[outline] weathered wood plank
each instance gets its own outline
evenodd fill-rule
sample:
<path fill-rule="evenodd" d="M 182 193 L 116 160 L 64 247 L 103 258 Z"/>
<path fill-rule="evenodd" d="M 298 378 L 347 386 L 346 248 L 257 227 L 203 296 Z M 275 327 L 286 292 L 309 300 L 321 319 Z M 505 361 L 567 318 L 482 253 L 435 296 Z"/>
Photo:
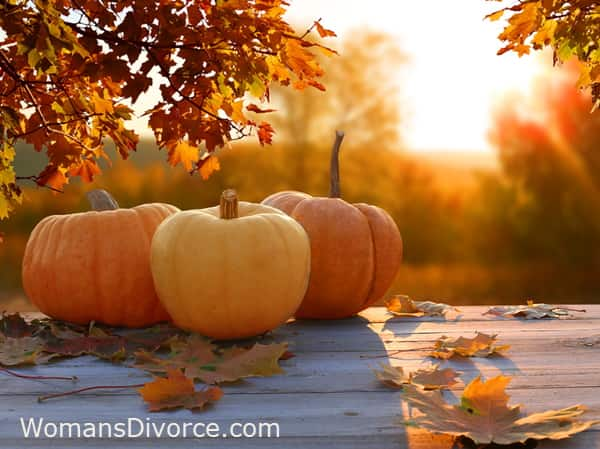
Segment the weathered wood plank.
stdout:
<path fill-rule="evenodd" d="M 509 357 L 458 359 L 445 362 L 443 366 L 449 366 L 462 373 L 466 383 L 479 374 L 489 377 L 503 373 L 515 376 L 514 385 L 519 387 L 540 388 L 548 387 L 567 388 L 574 386 L 600 386 L 600 376 L 596 375 L 600 370 L 600 349 L 570 348 L 563 352 L 545 352 L 542 344 L 529 346 L 524 345 L 509 352 Z M 300 353 L 294 358 L 282 363 L 287 373 L 283 375 L 259 379 L 251 379 L 227 386 L 227 391 L 254 394 L 269 392 L 291 393 L 300 392 L 376 391 L 382 389 L 376 381 L 370 368 L 388 362 L 386 358 L 369 358 L 371 353 L 356 353 L 350 352 L 322 353 Z M 57 376 L 78 376 L 77 385 L 62 381 L 33 381 L 0 375 L 0 397 L 11 397 L 17 394 L 40 395 L 76 387 L 85 387 L 105 383 L 108 378 L 113 385 L 145 382 L 150 379 L 147 374 L 139 370 L 115 365 L 89 357 L 85 357 L 19 370 L 23 373 Z M 391 363 L 412 370 L 420 368 L 428 363 L 423 363 L 424 351 L 408 351 L 395 355 Z M 124 391 L 119 393 L 125 395 L 130 393 Z"/>
<path fill-rule="evenodd" d="M 457 306 L 459 312 L 451 311 L 447 316 L 449 320 L 459 319 L 462 321 L 484 321 L 505 320 L 504 318 L 496 317 L 492 315 L 485 314 L 491 306 Z M 585 310 L 585 312 L 572 312 L 572 317 L 566 319 L 600 319 L 600 304 L 584 304 L 582 305 L 564 305 L 568 308 L 580 310 Z M 372 307 L 360 313 L 360 316 L 373 323 L 377 323 L 384 322 L 394 316 L 386 312 L 386 307 Z M 426 317 L 425 319 L 429 321 L 442 322 L 447 319 L 443 317 Z M 406 317 L 401 317 L 402 320 L 413 320 L 417 321 L 422 318 Z"/>
<path fill-rule="evenodd" d="M 585 347 L 578 338 L 600 336 L 600 305 L 584 306 L 588 312 L 567 320 L 522 321 L 481 315 L 488 307 L 464 307 L 459 321 L 436 318 L 390 318 L 383 308 L 373 308 L 363 313 L 363 317 L 335 322 L 292 322 L 274 332 L 273 339 L 289 341 L 297 357 L 283 362 L 288 374 L 269 378 L 260 378 L 225 386 L 226 394 L 220 403 L 201 414 L 192 414 L 183 410 L 170 413 L 148 414 L 134 389 L 89 393 L 40 404 L 35 400 L 39 394 L 65 390 L 74 387 L 69 382 L 33 381 L 0 376 L 0 448 L 26 447 L 37 448 L 54 446 L 63 448 L 94 447 L 200 447 L 289 448 L 372 448 L 451 449 L 453 441 L 397 424 L 407 417 L 400 392 L 387 389 L 376 381 L 369 367 L 387 359 L 368 357 L 400 350 L 391 362 L 412 369 L 422 366 L 428 347 L 441 335 L 470 335 L 476 330 L 499 334 L 500 342 L 513 345 L 507 357 L 451 361 L 446 364 L 462 372 L 466 382 L 479 374 L 489 377 L 502 372 L 513 376 L 509 391 L 513 403 L 526 403 L 526 410 L 531 412 L 583 403 L 590 408 L 585 418 L 600 420 L 600 344 Z M 233 422 L 277 422 L 280 427 L 280 439 L 199 439 L 126 440 L 23 440 L 18 421 L 22 417 L 44 417 L 50 421 L 113 422 L 129 418 L 149 418 L 154 422 L 216 422 L 226 427 Z M 49 375 L 79 375 L 78 387 L 101 383 L 127 384 L 144 382 L 149 377 L 137 370 L 85 357 L 33 368 L 25 372 Z M 566 442 L 543 442 L 539 448 L 600 449 L 600 429 L 595 429 Z"/>
<path fill-rule="evenodd" d="M 16 397 L 0 419 L 0 447 L 8 447 L 2 441 L 22 437 L 22 430 L 19 421 L 21 417 L 44 417 L 46 421 L 87 422 L 97 423 L 102 422 L 115 423 L 132 417 L 144 420 L 147 416 L 153 423 L 186 422 L 216 422 L 223 430 L 235 422 L 278 422 L 281 436 L 288 438 L 312 437 L 331 438 L 341 436 L 380 435 L 396 435 L 400 441 L 406 440 L 407 430 L 401 423 L 410 416 L 402 403 L 399 392 L 379 392 L 363 393 L 349 392 L 345 393 L 289 395 L 226 395 L 217 406 L 210 408 L 201 414 L 192 414 L 187 411 L 180 411 L 148 415 L 141 401 L 120 399 L 116 407 L 115 398 L 110 396 L 83 395 L 41 404 L 36 403 L 31 397 Z M 562 392 L 550 389 L 546 391 L 510 389 L 514 403 L 524 403 L 528 412 L 539 411 L 549 408 L 562 407 L 585 402 L 591 407 L 585 419 L 600 419 L 600 398 L 596 389 L 584 388 L 574 388 L 568 398 Z M 597 429 L 591 433 L 600 433 Z"/>

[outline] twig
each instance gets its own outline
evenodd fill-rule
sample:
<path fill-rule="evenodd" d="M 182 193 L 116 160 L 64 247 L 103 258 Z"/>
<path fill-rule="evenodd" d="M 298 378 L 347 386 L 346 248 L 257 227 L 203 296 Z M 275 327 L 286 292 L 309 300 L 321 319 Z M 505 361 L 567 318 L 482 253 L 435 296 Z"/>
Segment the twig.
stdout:
<path fill-rule="evenodd" d="M 385 354 L 372 356 L 361 355 L 360 358 L 363 359 L 373 359 L 391 357 L 400 353 L 405 352 L 416 351 L 425 350 L 429 350 L 433 348 L 429 347 L 421 347 L 419 348 L 401 349 L 390 352 Z"/>
<path fill-rule="evenodd" d="M 302 40 L 315 28 L 316 24 L 321 22 L 322 18 L 317 19 L 319 20 L 314 21 L 314 22 L 311 26 L 307 28 L 303 34 L 298 38 L 301 40 Z"/>
<path fill-rule="evenodd" d="M 51 399 L 65 396 L 74 395 L 82 392 L 94 390 L 105 389 L 118 389 L 137 388 L 141 388 L 146 384 L 132 384 L 130 385 L 119 385 L 113 386 L 107 385 L 86 387 L 84 388 L 58 393 L 41 396 L 38 397 L 38 402 L 42 402 Z"/>
<path fill-rule="evenodd" d="M 78 380 L 78 376 L 69 376 L 71 377 L 64 376 L 54 376 L 32 375 L 28 375 L 20 374 L 3 367 L 0 367 L 0 371 L 15 377 L 26 379 L 37 380 L 69 380 L 74 382 Z"/>
<path fill-rule="evenodd" d="M 39 187 L 46 188 L 52 191 L 59 193 L 64 193 L 64 191 L 45 184 L 39 182 L 40 177 L 33 175 L 29 176 L 18 176 L 14 179 L 19 180 L 28 180 L 36 183 Z"/>

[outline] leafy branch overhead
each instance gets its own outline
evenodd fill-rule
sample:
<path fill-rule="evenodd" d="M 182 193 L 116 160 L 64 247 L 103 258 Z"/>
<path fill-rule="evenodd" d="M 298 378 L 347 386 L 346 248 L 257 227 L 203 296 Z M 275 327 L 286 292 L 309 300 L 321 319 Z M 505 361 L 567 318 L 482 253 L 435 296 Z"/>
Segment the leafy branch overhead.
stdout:
<path fill-rule="evenodd" d="M 24 0 L 10 0 L 0 2 L 0 156 L 0 218 L 6 218 L 23 199 L 13 166 L 16 142 L 21 140 L 33 145 L 36 151 L 47 153 L 48 163 L 41 173 L 25 177 L 42 186 L 59 189 L 74 175 L 90 182 L 100 171 L 98 161 L 107 157 L 104 148 L 106 137 L 113 141 L 121 157 L 126 158 L 136 147 L 139 138 L 126 121 L 134 117 L 131 105 L 154 86 L 161 94 L 145 113 L 160 149 L 166 150 L 171 165 L 180 163 L 191 172 L 200 171 L 204 178 L 218 168 L 218 161 L 211 154 L 229 141 L 242 138 L 256 131 L 261 144 L 270 142 L 274 131 L 270 124 L 247 113 L 259 114 L 270 111 L 246 100 L 269 102 L 269 86 L 274 83 L 301 89 L 311 86 L 323 91 L 324 87 L 318 80 L 324 73 L 316 60 L 316 51 L 331 55 L 334 51 L 312 40 L 313 29 L 321 37 L 336 35 L 316 21 L 304 34 L 299 34 L 283 19 L 288 3 L 284 0 L 193 0 L 189 1 L 109 0 L 105 2 L 78 0 L 31 2 Z"/>
<path fill-rule="evenodd" d="M 594 109 L 600 105 L 600 49 L 598 45 L 600 38 L 600 23 L 598 19 L 598 2 L 586 0 L 520 0 L 516 2 L 510 1 L 508 5 L 488 15 L 488 19 L 494 21 L 506 18 L 508 22 L 498 37 L 505 44 L 497 53 L 501 54 L 512 51 L 520 55 L 529 54 L 531 50 L 540 50 L 549 46 L 553 51 L 554 63 L 563 63 L 575 56 L 581 63 L 578 87 L 591 87 Z M 486 0 L 496 2 L 499 0 Z"/>

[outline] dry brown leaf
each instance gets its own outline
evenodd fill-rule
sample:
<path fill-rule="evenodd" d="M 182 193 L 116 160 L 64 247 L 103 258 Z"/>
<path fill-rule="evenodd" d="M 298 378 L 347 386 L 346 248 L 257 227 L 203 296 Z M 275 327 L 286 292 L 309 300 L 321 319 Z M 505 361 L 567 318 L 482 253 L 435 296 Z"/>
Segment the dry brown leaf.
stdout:
<path fill-rule="evenodd" d="M 478 332 L 475 337 L 471 338 L 461 337 L 454 339 L 444 336 L 436 341 L 434 349 L 430 354 L 430 356 L 442 359 L 448 359 L 454 356 L 469 357 L 488 357 L 492 355 L 503 353 L 510 348 L 510 345 L 495 346 L 497 335 L 489 335 Z"/>
<path fill-rule="evenodd" d="M 525 441 L 529 439 L 550 439 L 557 440 L 567 438 L 575 434 L 586 430 L 600 421 L 579 421 L 575 420 L 586 410 L 580 404 L 559 410 L 551 410 L 522 417 L 519 405 L 508 406 L 509 397 L 504 390 L 511 377 L 499 376 L 483 382 L 479 376 L 465 387 L 460 404 L 452 405 L 446 402 L 440 391 L 427 392 L 413 385 L 405 385 L 403 398 L 411 408 L 417 409 L 421 414 L 412 418 L 406 424 L 423 428 L 435 433 L 439 433 L 470 438 L 477 444 L 511 444 Z"/>
<path fill-rule="evenodd" d="M 168 370 L 166 378 L 155 378 L 152 382 L 146 383 L 143 387 L 138 390 L 143 398 L 147 403 L 151 412 L 182 407 L 190 410 L 202 408 L 208 404 L 220 400 L 223 394 L 222 390 L 219 387 L 211 386 L 199 391 L 195 391 L 194 383 L 192 379 L 187 377 L 178 369 Z"/>
<path fill-rule="evenodd" d="M 402 388 L 407 384 L 414 384 L 428 390 L 448 388 L 457 383 L 458 373 L 450 368 L 440 370 L 438 365 L 434 365 L 428 368 L 421 369 L 407 374 L 402 367 L 395 367 L 388 364 L 380 363 L 380 369 L 373 369 L 375 375 L 381 382 L 390 387 L 395 388 Z"/>
<path fill-rule="evenodd" d="M 563 317 L 571 316 L 569 312 L 586 312 L 585 310 L 568 308 L 555 305 L 540 303 L 535 303 L 532 301 L 527 301 L 527 305 L 509 306 L 497 306 L 491 307 L 483 314 L 506 317 L 510 318 L 515 317 L 527 319 L 559 319 Z"/>
<path fill-rule="evenodd" d="M 396 295 L 385 302 L 388 312 L 389 312 L 397 316 L 444 316 L 451 310 L 457 311 L 459 310 L 447 304 L 428 301 L 413 301 L 410 297 L 403 295 Z"/>
<path fill-rule="evenodd" d="M 250 348 L 234 347 L 219 350 L 209 340 L 193 335 L 184 341 L 178 341 L 172 344 L 172 351 L 170 355 L 164 358 L 148 352 L 143 351 L 136 353 L 137 360 L 133 367 L 156 373 L 165 373 L 170 369 L 183 369 L 186 376 L 197 379 L 209 384 L 235 381 L 245 377 L 260 376 L 269 376 L 283 372 L 278 363 L 281 357 L 286 353 L 287 343 L 282 343 L 265 345 L 261 344 L 256 344 Z"/>
<path fill-rule="evenodd" d="M 54 354 L 47 354 L 43 352 L 44 346 L 43 340 L 37 337 L 31 337 L 13 338 L 0 335 L 0 365 L 9 366 L 40 364 L 45 363 L 56 355 Z"/>

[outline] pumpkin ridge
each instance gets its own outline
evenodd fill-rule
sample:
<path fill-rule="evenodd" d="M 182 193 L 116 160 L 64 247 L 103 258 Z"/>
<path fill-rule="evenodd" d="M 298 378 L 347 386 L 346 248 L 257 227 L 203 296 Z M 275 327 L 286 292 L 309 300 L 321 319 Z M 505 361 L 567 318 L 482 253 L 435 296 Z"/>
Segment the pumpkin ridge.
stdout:
<path fill-rule="evenodd" d="M 102 283 L 99 278 L 99 272 L 98 268 L 100 255 L 98 254 L 97 247 L 98 249 L 97 241 L 101 238 L 103 230 L 100 215 L 96 214 L 90 217 L 94 231 L 93 233 L 94 239 L 92 246 L 94 252 L 91 258 L 91 272 L 93 273 L 91 277 L 92 281 L 91 289 L 99 299 L 98 302 L 101 316 L 106 316 L 106 301 L 102 287 Z"/>
<path fill-rule="evenodd" d="M 175 252 L 171 252 L 170 264 L 173 268 L 173 270 L 176 274 L 175 279 L 174 295 L 172 295 L 176 302 L 177 308 L 180 308 L 182 303 L 182 288 L 183 281 L 181 278 L 181 272 L 178 261 L 180 257 L 176 257 L 176 253 L 179 249 L 181 245 L 181 240 L 186 238 L 189 233 L 189 229 L 194 225 L 194 217 L 188 214 L 184 222 L 184 226 L 180 233 L 175 235 L 173 239 L 170 243 L 176 250 Z M 187 321 L 189 327 L 189 323 L 193 323 L 193 319 Z"/>
<path fill-rule="evenodd" d="M 373 259 L 372 274 L 370 286 L 368 291 L 359 309 L 355 314 L 359 312 L 368 306 L 371 295 L 374 290 L 378 276 L 377 271 L 377 256 L 378 254 L 376 242 L 375 243 L 374 229 L 368 216 L 359 208 L 354 207 L 366 218 L 370 231 L 370 237 L 373 250 Z"/>
<path fill-rule="evenodd" d="M 289 245 L 287 240 L 284 236 L 279 227 L 268 218 L 267 217 L 262 215 L 258 215 L 261 219 L 267 223 L 270 228 L 274 229 L 276 234 L 277 234 L 285 249 L 286 260 L 289 260 L 290 258 L 291 253 Z"/>
<path fill-rule="evenodd" d="M 148 216 L 149 220 L 146 220 L 146 217 L 142 211 L 136 208 L 132 209 L 135 215 L 135 222 L 140 229 L 140 233 L 144 235 L 146 244 L 146 248 L 150 248 L 152 237 L 149 233 L 149 229 L 151 229 L 148 224 L 152 225 L 154 221 L 153 217 L 150 215 Z M 140 314 L 143 316 L 150 314 L 155 317 L 157 316 L 156 305 L 155 301 L 148 301 L 144 302 L 144 307 L 143 311 L 138 309 L 140 305 L 133 301 L 128 301 L 127 303 L 131 309 L 132 305 L 137 310 L 127 311 L 136 315 Z M 149 250 L 146 259 L 149 259 Z M 147 268 L 150 269 L 148 262 Z"/>
<path fill-rule="evenodd" d="M 74 217 L 69 215 L 64 215 L 57 220 L 58 228 L 58 236 L 56 237 L 57 244 L 52 255 L 53 259 L 53 265 L 60 261 L 61 258 L 64 257 L 64 248 L 67 240 L 63 238 L 64 232 L 70 222 Z M 58 298 L 58 293 L 57 288 L 60 283 L 58 279 L 60 275 L 62 277 L 64 272 L 60 269 L 55 271 L 54 283 L 52 283 L 50 299 L 54 303 Z M 78 311 L 82 309 L 81 303 L 77 303 L 77 307 Z M 47 260 L 45 255 L 43 260 Z"/>
<path fill-rule="evenodd" d="M 53 230 L 57 223 L 57 216 L 50 216 L 40 229 L 40 232 L 34 235 L 34 244 L 30 254 L 29 261 L 29 271 L 36 265 L 39 265 L 41 260 L 42 264 L 46 260 L 48 248 L 52 243 L 52 241 L 49 237 L 51 230 Z M 34 304 L 39 307 L 36 303 L 40 295 L 40 286 L 36 283 L 32 295 L 36 298 Z M 39 255 L 37 258 L 34 253 L 38 244 L 42 248 L 38 251 Z M 43 267 L 44 271 L 44 280 L 47 284 L 48 276 L 45 267 Z M 49 289 L 50 285 L 43 285 L 42 288 Z M 29 285 L 29 281 L 25 283 Z M 28 277 L 32 275 L 29 273 Z"/>

